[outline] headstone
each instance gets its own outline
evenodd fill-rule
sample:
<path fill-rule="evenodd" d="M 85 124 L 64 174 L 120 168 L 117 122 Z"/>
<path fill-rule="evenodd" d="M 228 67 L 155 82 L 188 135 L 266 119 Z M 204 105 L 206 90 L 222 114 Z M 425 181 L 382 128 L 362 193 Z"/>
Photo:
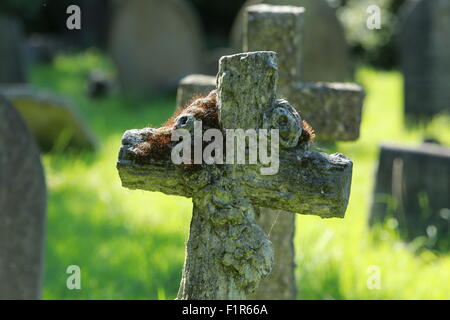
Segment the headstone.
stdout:
<path fill-rule="evenodd" d="M 22 32 L 22 28 L 20 22 L 16 19 L 12 17 L 0 14 L 0 84 L 21 83 L 26 83 L 27 77 L 25 51 L 25 41 Z"/>
<path fill-rule="evenodd" d="M 298 82 L 292 84 L 289 94 L 289 98 L 304 115 L 304 117 L 315 130 L 316 136 L 319 141 L 353 141 L 359 138 L 363 104 L 365 95 L 363 88 L 355 83 L 308 83 Z"/>
<path fill-rule="evenodd" d="M 46 217 L 46 188 L 43 170 L 40 160 L 39 151 L 31 134 L 19 114 L 10 103 L 0 96 L 0 299 L 40 299 L 42 274 L 43 269 L 44 233 Z"/>
<path fill-rule="evenodd" d="M 204 96 L 216 88 L 216 77 L 198 74 L 193 74 L 185 77 L 180 81 L 177 91 L 177 106 L 181 107 L 185 105 L 189 102 L 194 98 L 202 95 Z"/>
<path fill-rule="evenodd" d="M 10 100 L 20 113 L 29 127 L 41 150 L 45 152 L 57 149 L 59 152 L 67 149 L 86 150 L 94 150 L 96 147 L 96 139 L 78 114 L 73 106 L 65 99 L 48 92 L 35 89 L 28 86 L 5 86 L 0 88 L 0 93 Z"/>
<path fill-rule="evenodd" d="M 428 245 L 435 248 L 450 249 L 450 241 L 450 149 L 435 144 L 425 143 L 419 146 L 413 147 L 386 145 L 382 145 L 380 151 L 373 202 L 370 218 L 371 224 L 383 221 L 389 216 L 397 220 L 400 233 L 407 240 L 412 240 L 419 236 L 429 237 Z"/>
<path fill-rule="evenodd" d="M 277 56 L 275 52 L 262 51 L 238 54 L 220 58 L 217 88 L 208 97 L 216 97 L 217 101 L 219 128 L 223 131 L 230 129 L 253 129 L 268 128 L 280 130 L 279 171 L 273 175 L 264 175 L 260 172 L 261 164 L 251 165 L 244 164 L 202 165 L 196 170 L 189 170 L 162 157 L 158 152 L 160 145 L 155 145 L 157 152 L 151 156 L 142 156 L 142 148 L 152 148 L 151 141 L 156 141 L 167 132 L 185 125 L 192 114 L 180 114 L 171 127 L 156 129 L 129 130 L 124 135 L 117 165 L 123 186 L 132 189 L 140 189 L 184 196 L 193 198 L 193 212 L 182 279 L 178 299 L 245 299 L 256 289 L 261 279 L 270 272 L 273 256 L 269 241 L 255 221 L 255 207 L 292 211 L 324 217 L 343 217 L 347 206 L 350 191 L 352 162 L 340 154 L 327 155 L 306 150 L 307 146 L 298 142 L 300 132 L 293 124 L 300 125 L 299 116 L 286 100 L 276 100 L 277 66 Z M 283 119 L 294 126 L 284 126 Z M 190 105 L 196 110 L 197 104 Z"/>
<path fill-rule="evenodd" d="M 198 19 L 194 12 L 188 4 L 180 0 L 153 0 L 149 1 L 135 0 L 115 1 L 110 33 L 110 48 L 112 57 L 118 71 L 119 80 L 123 88 L 128 91 L 146 94 L 159 90 L 168 90 L 175 89 L 180 79 L 189 74 L 201 71 L 202 35 Z"/>
<path fill-rule="evenodd" d="M 256 50 L 272 50 L 279 53 L 279 72 L 278 95 L 287 98 L 315 130 L 317 141 L 350 141 L 358 139 L 362 108 L 365 94 L 361 87 L 353 83 L 307 83 L 297 81 L 303 77 L 298 67 L 300 63 L 303 44 L 301 40 L 304 10 L 298 7 L 288 6 L 272 6 L 263 4 L 247 7 L 248 21 L 244 30 L 244 49 L 249 51 Z M 273 269 L 270 275 L 262 280 L 262 284 L 251 298 L 256 299 L 295 299 L 296 295 L 294 252 L 293 240 L 295 231 L 295 214 L 278 210 L 272 210 L 265 208 L 259 208 L 267 214 L 257 215 L 258 224 L 269 234 L 275 250 L 275 261 Z M 184 85 L 180 83 L 178 91 L 178 97 L 183 97 L 183 101 L 189 101 L 194 96 L 206 92 L 215 86 L 215 79 L 211 77 L 201 77 L 195 74 L 189 81 L 189 90 L 184 90 Z"/>
<path fill-rule="evenodd" d="M 401 66 L 404 78 L 405 113 L 415 118 L 434 116 L 441 112 L 450 112 L 450 0 L 423 0 L 407 2 L 401 14 L 402 18 L 398 35 Z"/>
<path fill-rule="evenodd" d="M 245 24 L 246 7 L 257 4 L 285 5 L 301 7 L 305 8 L 304 22 L 303 42 L 303 51 L 298 53 L 301 57 L 298 68 L 301 72 L 302 76 L 301 80 L 306 82 L 327 81 L 348 81 L 352 79 L 352 69 L 348 46 L 342 25 L 337 18 L 335 11 L 325 0 L 247 0 L 237 17 L 233 25 L 231 36 L 232 47 L 238 52 L 243 48 L 244 42 L 244 37 L 243 32 Z"/>

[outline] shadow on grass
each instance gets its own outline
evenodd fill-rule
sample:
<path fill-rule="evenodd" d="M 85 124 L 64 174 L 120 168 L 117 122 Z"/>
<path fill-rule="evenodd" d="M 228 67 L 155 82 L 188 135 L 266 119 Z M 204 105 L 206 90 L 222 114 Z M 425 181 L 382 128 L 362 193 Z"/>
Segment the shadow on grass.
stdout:
<path fill-rule="evenodd" d="M 113 204 L 114 210 L 104 213 L 104 207 L 99 206 L 97 196 L 86 190 L 66 187 L 50 193 L 49 212 L 47 227 L 47 241 L 45 265 L 45 290 L 43 298 L 50 299 L 173 299 L 176 295 L 181 275 L 184 239 L 179 232 L 163 232 L 150 225 L 130 226 L 119 204 Z M 78 265 L 81 270 L 81 290 L 69 290 L 66 285 L 67 277 L 66 270 L 69 265 Z"/>

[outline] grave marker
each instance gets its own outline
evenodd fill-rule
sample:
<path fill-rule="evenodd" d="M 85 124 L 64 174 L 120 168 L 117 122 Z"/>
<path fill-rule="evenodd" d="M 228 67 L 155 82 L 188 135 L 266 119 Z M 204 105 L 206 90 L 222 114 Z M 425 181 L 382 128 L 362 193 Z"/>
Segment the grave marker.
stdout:
<path fill-rule="evenodd" d="M 373 201 L 370 218 L 370 225 L 383 221 L 388 217 L 392 217 L 397 220 L 400 233 L 407 241 L 419 236 L 425 236 L 429 238 L 428 244 L 432 247 L 446 249 L 450 248 L 449 236 L 450 226 L 450 149 L 435 144 L 425 143 L 420 146 L 414 147 L 387 145 L 381 145 Z"/>
<path fill-rule="evenodd" d="M 139 145 L 155 133 L 154 129 L 147 128 L 140 130 L 129 130 L 124 135 L 117 165 L 121 180 L 124 187 L 192 197 L 194 205 L 183 273 L 178 299 L 244 299 L 255 290 L 262 277 L 270 272 L 273 257 L 270 242 L 255 221 L 255 206 L 318 215 L 322 217 L 343 217 L 347 206 L 351 181 L 352 162 L 340 154 L 329 155 L 309 151 L 297 146 L 280 148 L 279 173 L 274 175 L 260 175 L 260 165 L 207 165 L 196 171 L 189 172 L 167 160 L 148 159 L 144 162 L 136 160 Z M 286 109 L 284 115 L 291 120 L 296 118 L 285 103 L 276 100 L 277 58 L 274 52 L 263 51 L 238 54 L 221 58 L 217 78 L 217 90 L 220 124 L 222 129 L 256 129 L 267 126 L 281 129 L 281 136 L 293 134 L 280 123 L 277 113 L 272 111 L 279 108 Z"/>
<path fill-rule="evenodd" d="M 48 92 L 35 89 L 28 86 L 5 86 L 0 88 L 0 93 L 4 95 L 9 101 L 11 101 L 24 119 L 36 140 L 41 150 L 45 152 L 53 150 L 55 147 L 61 151 L 67 148 L 71 148 L 79 150 L 94 150 L 96 147 L 96 139 L 80 116 L 77 113 L 75 108 L 65 99 Z"/>
<path fill-rule="evenodd" d="M 43 265 L 44 235 L 46 216 L 46 185 L 38 148 L 26 125 L 18 113 L 10 103 L 0 96 L 0 299 L 36 299 L 40 298 Z"/>

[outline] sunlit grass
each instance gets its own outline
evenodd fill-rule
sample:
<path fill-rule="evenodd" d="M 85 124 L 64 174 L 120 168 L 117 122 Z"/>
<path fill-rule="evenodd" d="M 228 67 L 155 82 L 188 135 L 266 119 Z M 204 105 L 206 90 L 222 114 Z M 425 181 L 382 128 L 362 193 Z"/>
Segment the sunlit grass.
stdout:
<path fill-rule="evenodd" d="M 85 96 L 85 80 L 88 72 L 95 68 L 110 70 L 110 63 L 95 51 L 81 55 L 59 57 L 52 66 L 41 66 L 33 68 L 33 84 L 69 96 L 87 119 L 100 140 L 100 148 L 95 154 L 73 155 L 45 155 L 44 160 L 49 193 L 44 299 L 173 299 L 176 295 L 180 277 L 192 206 L 189 199 L 141 191 L 130 191 L 121 187 L 115 164 L 123 130 L 161 124 L 174 109 L 174 97 L 166 97 L 149 99 L 125 97 L 117 93 L 101 100 L 91 100 Z M 354 169 L 351 198 L 345 219 L 324 219 L 308 216 L 298 216 L 296 238 L 298 299 L 450 299 L 450 256 L 417 249 L 415 244 L 405 244 L 400 240 L 392 223 L 369 230 L 366 222 L 370 204 L 379 144 L 383 142 L 393 142 L 412 145 L 420 143 L 426 135 L 435 137 L 450 146 L 450 118 L 442 116 L 435 119 L 427 126 L 408 129 L 403 125 L 401 77 L 398 72 L 379 72 L 368 69 L 360 69 L 356 78 L 367 90 L 360 138 L 357 142 L 337 143 L 336 150 L 345 154 L 354 161 Z M 66 267 L 72 264 L 80 265 L 82 274 L 82 287 L 80 291 L 66 289 Z M 367 288 L 368 266 L 379 266 L 381 273 L 380 290 L 371 290 Z"/>

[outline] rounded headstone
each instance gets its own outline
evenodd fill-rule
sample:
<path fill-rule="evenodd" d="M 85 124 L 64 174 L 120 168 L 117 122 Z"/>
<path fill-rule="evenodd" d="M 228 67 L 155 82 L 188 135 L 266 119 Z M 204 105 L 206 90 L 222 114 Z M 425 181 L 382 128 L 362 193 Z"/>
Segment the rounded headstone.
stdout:
<path fill-rule="evenodd" d="M 38 299 L 40 295 L 43 259 L 44 235 L 46 216 L 46 188 L 44 175 L 39 153 L 33 137 L 19 114 L 10 103 L 0 96 L 0 299 Z"/>
<path fill-rule="evenodd" d="M 167 90 L 176 89 L 180 79 L 186 75 L 200 71 L 202 48 L 201 28 L 197 17 L 189 5 L 183 1 L 177 0 L 152 0 L 148 1 L 136 0 L 116 1 L 115 4 L 110 33 L 110 48 L 113 60 L 118 70 L 119 80 L 124 90 L 134 92 L 147 94 L 159 90 Z"/>
<path fill-rule="evenodd" d="M 245 10 L 248 6 L 262 3 L 266 4 L 305 7 L 303 33 L 303 50 L 297 54 L 302 55 L 302 59 L 299 59 L 301 73 L 299 76 L 301 81 L 315 82 L 316 81 L 347 81 L 352 79 L 351 66 L 349 54 L 349 50 L 342 25 L 338 19 L 335 10 L 324 0 L 247 0 L 234 22 L 231 34 L 231 42 L 234 49 L 239 53 L 243 47 L 243 29 Z"/>

